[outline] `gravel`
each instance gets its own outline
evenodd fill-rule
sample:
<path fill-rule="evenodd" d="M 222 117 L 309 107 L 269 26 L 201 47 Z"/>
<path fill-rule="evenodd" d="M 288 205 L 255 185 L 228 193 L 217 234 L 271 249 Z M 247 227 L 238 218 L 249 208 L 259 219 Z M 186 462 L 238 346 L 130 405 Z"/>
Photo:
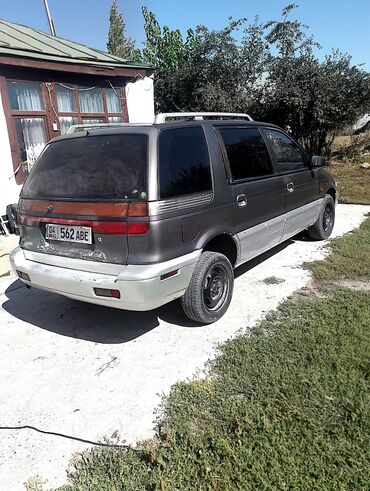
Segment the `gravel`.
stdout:
<path fill-rule="evenodd" d="M 245 332 L 265 315 L 295 291 L 309 283 L 311 274 L 300 266 L 303 262 L 323 258 L 328 252 L 324 243 L 291 240 L 238 269 L 233 300 L 227 314 L 217 323 L 207 326 L 195 326 L 182 315 L 176 302 L 151 312 L 141 313 L 126 312 L 77 302 L 52 294 L 26 288 L 12 276 L 0 279 L 1 308 L 0 313 L 0 413 L 1 417 L 0 460 L 0 487 L 3 491 L 24 489 L 23 485 L 31 476 L 41 475 L 47 482 L 46 487 L 60 485 L 66 482 L 66 469 L 73 454 L 89 447 L 86 443 L 68 437 L 73 437 L 96 442 L 114 434 L 120 436 L 122 442 L 134 443 L 152 435 L 156 409 L 163 394 L 167 394 L 176 381 L 201 376 L 204 363 L 215 354 L 218 344 L 241 331 Z M 350 205 L 339 205 L 333 237 L 341 235 L 359 226 L 370 211 L 370 206 Z M 28 428 L 12 430 L 3 427 L 32 426 L 40 430 L 65 435 L 66 437 L 40 433 Z M 280 280 L 271 284 L 271 276 Z"/>

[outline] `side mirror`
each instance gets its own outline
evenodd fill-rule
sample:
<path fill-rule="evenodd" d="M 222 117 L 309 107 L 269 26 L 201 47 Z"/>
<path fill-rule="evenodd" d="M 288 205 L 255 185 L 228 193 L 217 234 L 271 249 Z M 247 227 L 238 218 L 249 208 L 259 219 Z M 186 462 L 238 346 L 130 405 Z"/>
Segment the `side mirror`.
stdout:
<path fill-rule="evenodd" d="M 315 168 L 322 167 L 326 165 L 326 161 L 325 157 L 321 156 L 314 155 L 311 159 L 311 167 Z"/>

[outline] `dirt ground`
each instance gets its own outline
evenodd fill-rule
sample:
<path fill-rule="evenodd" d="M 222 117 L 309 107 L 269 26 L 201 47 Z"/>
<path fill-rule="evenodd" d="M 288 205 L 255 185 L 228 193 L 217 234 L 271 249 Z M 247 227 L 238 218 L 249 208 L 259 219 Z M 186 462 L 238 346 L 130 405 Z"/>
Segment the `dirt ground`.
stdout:
<path fill-rule="evenodd" d="M 310 283 L 310 273 L 302 268 L 302 263 L 322 258 L 327 254 L 326 243 L 294 239 L 284 243 L 256 259 L 237 269 L 234 295 L 229 310 L 222 319 L 213 325 L 197 326 L 186 319 L 175 302 L 151 312 L 136 312 L 121 311 L 78 302 L 34 289 L 27 290 L 13 275 L 0 279 L 0 415 L 0 491 L 19 491 L 30 477 L 40 475 L 48 482 L 44 489 L 65 483 L 67 466 L 73 454 L 89 447 L 88 443 L 80 440 L 98 441 L 107 436 L 118 435 L 122 441 L 133 443 L 152 435 L 158 407 L 163 394 L 167 394 L 174 382 L 201 375 L 205 362 L 216 354 L 218 344 L 240 332 L 245 332 L 295 291 Z M 333 237 L 339 236 L 359 226 L 370 211 L 370 206 L 339 205 Z M 271 283 L 271 276 L 278 280 Z"/>

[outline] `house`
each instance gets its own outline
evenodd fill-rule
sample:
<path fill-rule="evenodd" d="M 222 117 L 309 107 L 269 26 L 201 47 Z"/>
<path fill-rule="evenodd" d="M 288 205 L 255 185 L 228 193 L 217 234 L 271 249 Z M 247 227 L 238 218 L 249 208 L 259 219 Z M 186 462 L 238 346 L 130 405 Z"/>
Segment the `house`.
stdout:
<path fill-rule="evenodd" d="M 0 215 L 5 213 L 6 204 L 17 202 L 21 186 L 35 161 L 46 144 L 50 139 L 65 134 L 70 126 L 78 123 L 119 122 L 153 122 L 154 111 L 152 67 L 142 63 L 124 60 L 118 57 L 60 38 L 51 36 L 36 29 L 0 20 Z"/>

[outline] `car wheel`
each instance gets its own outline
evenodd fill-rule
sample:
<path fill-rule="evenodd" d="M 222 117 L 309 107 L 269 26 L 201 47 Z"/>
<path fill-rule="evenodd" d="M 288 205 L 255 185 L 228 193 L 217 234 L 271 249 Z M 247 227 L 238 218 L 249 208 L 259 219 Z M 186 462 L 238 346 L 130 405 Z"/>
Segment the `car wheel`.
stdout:
<path fill-rule="evenodd" d="M 229 260 L 224 255 L 219 253 L 206 251 L 202 253 L 193 274 L 189 285 L 181 300 L 182 307 L 186 315 L 191 319 L 197 322 L 205 324 L 213 323 L 222 317 L 229 305 L 232 297 L 234 281 L 233 269 Z"/>
<path fill-rule="evenodd" d="M 309 228 L 307 232 L 309 237 L 315 240 L 323 240 L 328 238 L 331 234 L 334 226 L 335 218 L 335 205 L 332 196 L 326 195 L 317 221 Z"/>

